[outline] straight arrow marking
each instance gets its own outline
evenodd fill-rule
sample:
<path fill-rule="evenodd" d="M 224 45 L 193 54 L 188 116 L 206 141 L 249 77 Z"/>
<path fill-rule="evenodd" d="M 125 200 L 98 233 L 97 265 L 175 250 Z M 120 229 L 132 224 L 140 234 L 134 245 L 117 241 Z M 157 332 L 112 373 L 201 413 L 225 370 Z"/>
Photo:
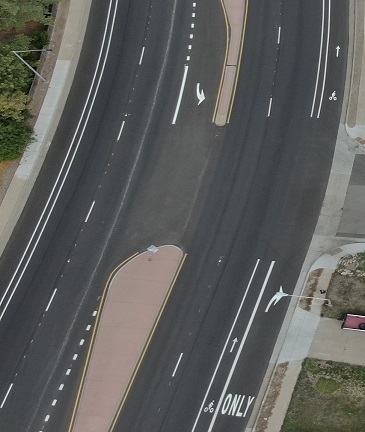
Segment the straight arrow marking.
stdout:
<path fill-rule="evenodd" d="M 236 337 L 234 340 L 233 338 L 232 344 L 232 348 L 231 346 L 230 352 L 232 353 L 236 343 L 238 342 L 238 340 Z"/>

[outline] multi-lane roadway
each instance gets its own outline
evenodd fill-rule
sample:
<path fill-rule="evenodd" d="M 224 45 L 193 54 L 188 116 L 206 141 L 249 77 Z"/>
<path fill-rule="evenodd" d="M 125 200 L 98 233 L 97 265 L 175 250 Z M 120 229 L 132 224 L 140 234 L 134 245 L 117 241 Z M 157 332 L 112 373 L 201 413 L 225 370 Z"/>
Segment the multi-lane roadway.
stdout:
<path fill-rule="evenodd" d="M 265 308 L 281 284 L 289 294 L 295 285 L 316 223 L 328 179 L 340 117 L 347 60 L 348 11 L 345 3 L 338 0 L 258 0 L 249 2 L 242 64 L 230 123 L 221 128 L 211 123 L 226 49 L 226 26 L 220 1 L 194 0 L 150 1 L 94 0 L 80 62 L 66 107 L 42 171 L 20 221 L 0 263 L 1 290 L 0 311 L 0 431 L 67 431 L 93 322 L 105 281 L 113 268 L 131 254 L 153 244 L 177 244 L 186 250 L 188 257 L 114 430 L 119 431 L 202 431 L 243 430 L 251 413 L 287 306 L 285 298 L 265 313 Z M 199 105 L 197 84 L 206 97 Z"/>

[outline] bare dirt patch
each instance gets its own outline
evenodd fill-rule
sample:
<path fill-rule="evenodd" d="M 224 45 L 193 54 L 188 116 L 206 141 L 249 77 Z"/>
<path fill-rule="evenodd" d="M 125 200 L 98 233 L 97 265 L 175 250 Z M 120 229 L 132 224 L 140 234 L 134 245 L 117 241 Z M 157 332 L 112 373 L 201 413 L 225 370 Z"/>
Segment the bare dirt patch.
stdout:
<path fill-rule="evenodd" d="M 288 366 L 288 361 L 277 366 L 273 377 L 267 394 L 262 408 L 260 412 L 259 418 L 256 427 L 256 432 L 263 432 L 267 429 L 268 421 L 270 417 L 275 406 L 276 400 L 280 393 L 283 379 L 287 370 Z"/>
<path fill-rule="evenodd" d="M 322 315 L 329 318 L 339 319 L 343 319 L 344 315 L 348 313 L 363 315 L 365 314 L 365 252 L 359 254 L 346 256 L 340 261 L 338 266 L 333 274 L 328 288 L 327 295 L 330 299 L 333 305 L 332 307 L 322 307 Z"/>
<path fill-rule="evenodd" d="M 302 295 L 306 297 L 313 297 L 315 292 L 316 292 L 319 279 L 321 276 L 323 272 L 323 268 L 320 268 L 315 270 L 311 272 L 308 278 L 303 292 Z M 308 298 L 304 298 L 299 301 L 299 306 L 303 309 L 309 311 L 311 310 L 312 299 Z"/>
<path fill-rule="evenodd" d="M 42 30 L 44 29 L 44 25 L 34 21 L 29 21 L 23 28 L 19 30 L 1 31 L 0 32 L 0 43 L 6 44 L 12 42 L 14 39 L 14 37 L 20 34 L 25 35 L 32 35 L 35 31 Z"/>

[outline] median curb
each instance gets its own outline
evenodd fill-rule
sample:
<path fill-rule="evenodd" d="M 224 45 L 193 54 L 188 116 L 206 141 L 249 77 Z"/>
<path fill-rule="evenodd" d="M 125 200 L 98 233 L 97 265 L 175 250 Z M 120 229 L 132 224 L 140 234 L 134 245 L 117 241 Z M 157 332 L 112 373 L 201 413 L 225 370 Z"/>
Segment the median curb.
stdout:
<path fill-rule="evenodd" d="M 113 430 L 143 359 L 186 257 L 178 246 L 166 245 L 157 248 L 153 245 L 145 252 L 132 256 L 114 270 L 105 287 L 98 313 L 70 425 L 69 432 L 78 432 L 89 431 L 106 432 Z"/>

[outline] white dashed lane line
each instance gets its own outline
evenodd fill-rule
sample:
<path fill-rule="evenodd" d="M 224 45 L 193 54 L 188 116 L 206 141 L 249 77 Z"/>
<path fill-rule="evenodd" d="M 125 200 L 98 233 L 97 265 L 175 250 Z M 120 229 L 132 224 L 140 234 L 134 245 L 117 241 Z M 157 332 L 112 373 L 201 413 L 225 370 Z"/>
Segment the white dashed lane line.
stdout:
<path fill-rule="evenodd" d="M 93 203 L 92 203 L 88 213 L 85 220 L 85 224 L 87 222 L 89 218 L 95 204 L 95 200 L 94 199 Z"/>
<path fill-rule="evenodd" d="M 2 409 L 6 401 L 13 386 L 13 383 L 11 383 L 7 392 L 0 406 L 0 409 Z"/>

